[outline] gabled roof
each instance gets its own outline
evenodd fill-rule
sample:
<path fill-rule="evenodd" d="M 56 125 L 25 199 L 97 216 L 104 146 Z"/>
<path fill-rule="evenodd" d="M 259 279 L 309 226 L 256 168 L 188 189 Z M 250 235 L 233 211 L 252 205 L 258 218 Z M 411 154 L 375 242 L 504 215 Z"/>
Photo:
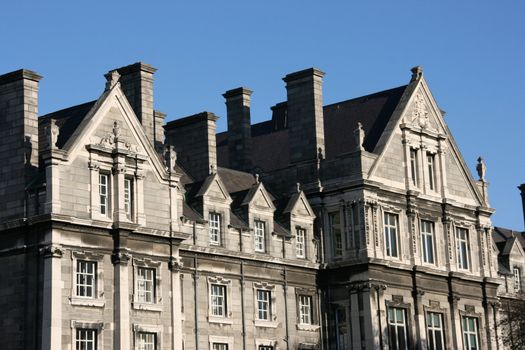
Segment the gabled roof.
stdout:
<path fill-rule="evenodd" d="M 408 85 L 403 86 L 324 106 L 325 153 L 326 159 L 331 159 L 343 153 L 354 151 L 356 147 L 355 139 L 353 133 L 360 121 L 365 131 L 365 137 L 364 146 L 367 151 L 372 152 Z M 286 123 L 286 101 L 272 108 L 273 112 L 271 120 L 252 125 L 251 130 L 253 148 L 253 162 L 264 171 L 268 171 L 285 167 L 289 164 L 288 130 Z M 217 133 L 217 157 L 219 165 L 227 167 L 229 165 L 227 140 L 228 132 Z"/>

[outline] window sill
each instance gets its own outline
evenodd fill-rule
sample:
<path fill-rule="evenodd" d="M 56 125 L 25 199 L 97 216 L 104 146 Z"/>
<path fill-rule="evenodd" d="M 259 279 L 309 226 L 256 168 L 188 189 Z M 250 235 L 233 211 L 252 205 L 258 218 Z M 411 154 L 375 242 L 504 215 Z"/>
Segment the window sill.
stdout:
<path fill-rule="evenodd" d="M 74 298 L 70 298 L 70 301 L 71 305 L 76 306 L 95 307 L 99 308 L 103 308 L 105 305 L 105 299 L 97 299 L 73 297 Z"/>
<path fill-rule="evenodd" d="M 303 324 L 297 324 L 296 327 L 297 330 L 307 331 L 316 332 L 320 327 L 319 325 Z"/>
<path fill-rule="evenodd" d="M 231 325 L 233 324 L 233 320 L 230 318 L 215 316 L 208 316 L 208 321 L 209 323 L 226 324 Z"/>
<path fill-rule="evenodd" d="M 158 312 L 162 312 L 162 305 L 157 304 L 143 303 L 138 302 L 134 302 L 132 303 L 133 309 L 147 311 Z"/>
<path fill-rule="evenodd" d="M 254 320 L 254 324 L 256 327 L 273 328 L 277 328 L 279 323 L 276 321 L 258 320 Z"/>

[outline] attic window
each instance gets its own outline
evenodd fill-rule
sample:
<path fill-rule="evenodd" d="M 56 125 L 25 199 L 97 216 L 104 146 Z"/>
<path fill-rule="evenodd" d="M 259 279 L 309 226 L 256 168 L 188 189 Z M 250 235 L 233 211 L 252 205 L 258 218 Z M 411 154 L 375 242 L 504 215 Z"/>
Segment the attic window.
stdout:
<path fill-rule="evenodd" d="M 209 238 L 210 244 L 215 245 L 220 245 L 221 241 L 221 216 L 219 213 L 211 212 L 209 214 Z"/>
<path fill-rule="evenodd" d="M 265 230 L 265 222 L 257 220 L 254 223 L 255 228 L 254 231 L 254 248 L 256 252 L 265 252 L 265 235 L 266 237 Z"/>
<path fill-rule="evenodd" d="M 410 160 L 411 180 L 412 184 L 417 187 L 418 185 L 418 153 L 417 149 L 410 148 Z"/>

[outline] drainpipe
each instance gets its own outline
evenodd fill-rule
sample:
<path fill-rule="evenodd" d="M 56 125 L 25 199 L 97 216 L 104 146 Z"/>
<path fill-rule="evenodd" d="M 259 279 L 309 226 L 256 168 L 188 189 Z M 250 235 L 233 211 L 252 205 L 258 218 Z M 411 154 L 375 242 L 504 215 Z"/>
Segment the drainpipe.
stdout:
<path fill-rule="evenodd" d="M 381 306 L 380 299 L 379 286 L 376 286 L 375 289 L 376 289 L 377 307 L 378 311 L 377 312 L 378 317 L 379 335 L 380 345 L 380 349 L 384 349 L 383 338 L 383 334 L 381 318 Z"/>
<path fill-rule="evenodd" d="M 194 269 L 193 273 L 194 285 L 194 307 L 195 329 L 195 350 L 199 350 L 199 337 L 198 318 L 198 310 L 197 305 L 198 307 L 197 285 L 198 276 L 197 271 L 197 264 L 198 262 L 197 255 L 194 255 Z M 195 223 L 194 225 L 194 238 L 195 236 Z"/>
<path fill-rule="evenodd" d="M 241 311 L 242 321 L 242 333 L 243 345 L 243 349 L 246 349 L 246 331 L 245 318 L 245 314 L 244 309 L 245 311 L 244 302 L 244 289 L 245 285 L 244 272 L 244 264 L 241 260 L 240 270 L 241 274 L 241 307 L 242 313 Z"/>
<path fill-rule="evenodd" d="M 284 293 L 285 313 L 285 328 L 286 334 L 285 338 L 286 346 L 286 350 L 289 350 L 289 340 L 288 309 L 288 291 L 287 274 L 287 270 L 285 265 L 283 268 L 283 273 L 284 283 L 283 287 L 284 289 Z"/>

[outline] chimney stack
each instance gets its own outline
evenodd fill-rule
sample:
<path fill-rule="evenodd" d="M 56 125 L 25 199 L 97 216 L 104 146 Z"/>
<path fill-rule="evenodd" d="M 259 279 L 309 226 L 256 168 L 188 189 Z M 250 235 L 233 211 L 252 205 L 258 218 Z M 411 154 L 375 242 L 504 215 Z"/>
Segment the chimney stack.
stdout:
<path fill-rule="evenodd" d="M 289 137 L 290 159 L 292 163 L 317 159 L 319 155 L 325 153 L 324 130 L 323 103 L 322 98 L 322 80 L 325 73 L 315 68 L 311 68 L 286 75 L 283 79 L 286 83 L 287 95 L 287 110 Z"/>
<path fill-rule="evenodd" d="M 0 170 L 0 215 L 3 219 L 12 218 L 20 218 L 24 216 L 24 206 L 25 188 L 29 181 L 36 175 L 38 168 L 38 96 L 39 82 L 42 77 L 35 72 L 23 69 L 0 76 L 0 157 L 1 161 Z"/>
<path fill-rule="evenodd" d="M 250 99 L 252 91 L 244 87 L 240 87 L 235 89 L 228 91 L 222 95 L 226 99 L 228 130 L 228 139 L 229 167 L 239 170 L 248 172 L 252 170 L 253 166 L 252 159 L 251 119 L 250 112 Z"/>
<path fill-rule="evenodd" d="M 153 76 L 157 69 L 146 63 L 138 62 L 127 66 L 116 69 L 121 76 L 119 80 L 121 84 L 121 87 L 136 115 L 141 123 L 148 138 L 154 146 L 158 142 L 155 131 L 156 127 L 155 124 L 156 119 L 154 114 L 153 83 Z"/>
<path fill-rule="evenodd" d="M 204 179 L 210 174 L 212 166 L 215 170 L 217 166 L 216 137 L 215 133 L 217 116 L 209 112 L 201 112 L 201 113 L 172 121 L 166 124 L 165 128 L 166 132 L 166 143 L 174 146 L 177 153 L 177 160 L 192 177 L 198 181 Z"/>
<path fill-rule="evenodd" d="M 517 187 L 519 188 L 521 195 L 521 206 L 523 209 L 523 219 L 525 223 L 525 184 L 522 184 Z"/>

